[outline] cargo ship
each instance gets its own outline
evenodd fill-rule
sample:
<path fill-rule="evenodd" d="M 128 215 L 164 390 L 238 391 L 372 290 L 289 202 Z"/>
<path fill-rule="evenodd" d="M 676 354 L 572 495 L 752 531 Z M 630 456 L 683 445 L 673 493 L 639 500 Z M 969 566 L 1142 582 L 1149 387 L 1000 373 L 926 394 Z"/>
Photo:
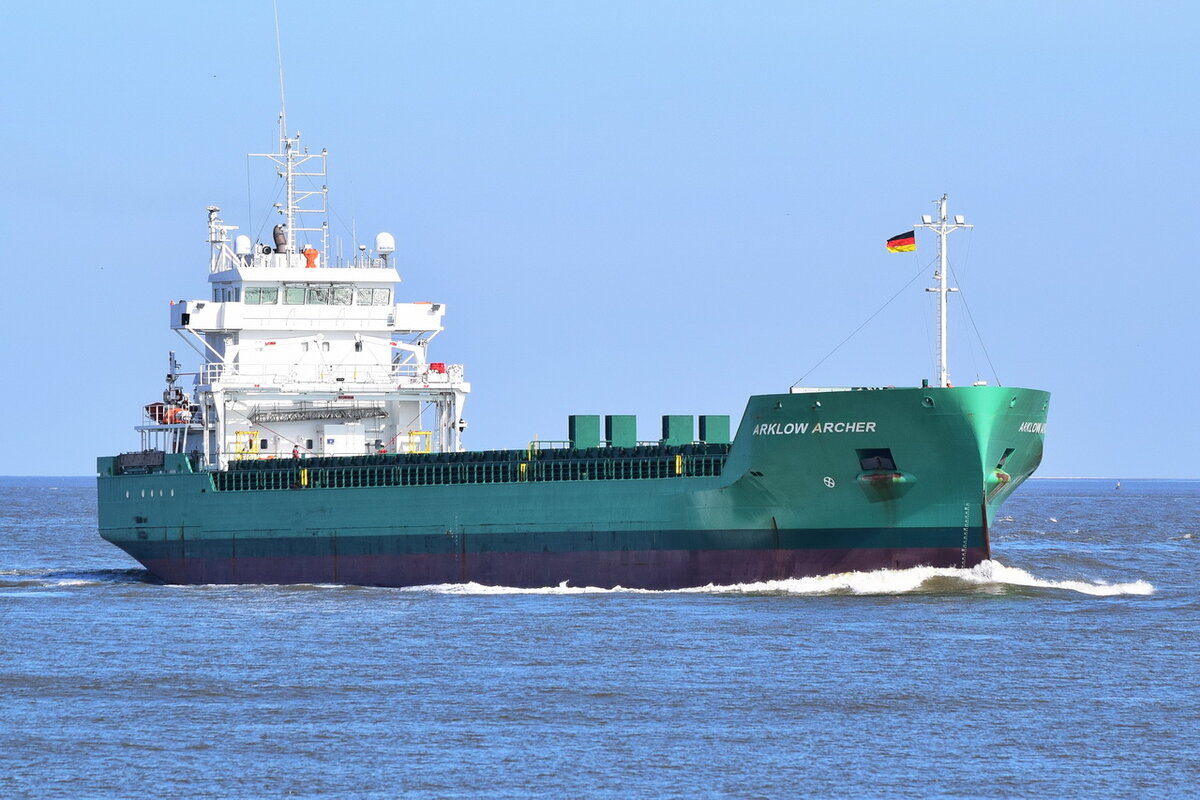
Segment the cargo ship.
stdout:
<path fill-rule="evenodd" d="M 1046 391 L 985 385 L 951 386 L 946 361 L 947 236 L 966 222 L 948 215 L 945 195 L 918 226 L 938 237 L 939 378 L 911 387 L 798 388 L 750 397 L 735 430 L 728 415 L 666 415 L 652 438 L 642 439 L 635 416 L 616 414 L 571 414 L 562 441 L 519 441 L 507 450 L 468 449 L 464 408 L 471 388 L 463 365 L 431 360 L 430 343 L 444 328 L 445 304 L 399 300 L 394 237 L 384 232 L 346 257 L 330 254 L 325 181 L 327 152 L 310 152 L 281 123 L 278 152 L 256 156 L 271 161 L 284 185 L 270 242 L 255 242 L 208 207 L 209 298 L 171 303 L 170 326 L 194 352 L 196 368 L 186 372 L 172 351 L 162 398 L 144 406 L 140 449 L 98 459 L 99 533 L 164 582 L 175 584 L 289 583 L 406 586 L 471 582 L 512 587 L 582 586 L 666 589 L 754 583 L 851 571 L 973 566 L 990 557 L 989 525 L 1002 503 L 1039 466 L 1049 399 Z"/>

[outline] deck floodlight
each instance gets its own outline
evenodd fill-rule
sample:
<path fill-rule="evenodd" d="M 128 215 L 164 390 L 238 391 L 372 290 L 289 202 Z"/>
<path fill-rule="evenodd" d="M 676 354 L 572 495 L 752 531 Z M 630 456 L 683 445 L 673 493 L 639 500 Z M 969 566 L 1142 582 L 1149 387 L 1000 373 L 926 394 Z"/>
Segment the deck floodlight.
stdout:
<path fill-rule="evenodd" d="M 922 215 L 922 222 L 925 224 L 931 224 L 933 220 L 931 215 Z"/>
<path fill-rule="evenodd" d="M 955 218 L 955 223 L 960 225 L 965 224 L 965 217 L 962 215 L 955 215 L 954 220 Z"/>

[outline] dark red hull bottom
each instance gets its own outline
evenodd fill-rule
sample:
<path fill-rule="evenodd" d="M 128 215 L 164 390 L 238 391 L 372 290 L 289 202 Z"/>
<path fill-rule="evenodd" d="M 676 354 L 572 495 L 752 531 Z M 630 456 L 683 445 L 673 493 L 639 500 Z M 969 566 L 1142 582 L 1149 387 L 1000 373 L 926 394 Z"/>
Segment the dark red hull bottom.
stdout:
<path fill-rule="evenodd" d="M 885 548 L 826 550 L 722 550 L 594 551 L 546 553 L 518 552 L 298 556 L 218 558 L 214 557 L 154 558 L 142 554 L 139 560 L 158 578 L 170 584 L 263 584 L 332 583 L 392 587 L 466 583 L 525 588 L 555 587 L 564 584 L 577 587 L 669 589 L 753 583 L 857 571 L 861 572 L 922 566 L 943 567 L 972 567 L 988 557 L 986 548 Z"/>

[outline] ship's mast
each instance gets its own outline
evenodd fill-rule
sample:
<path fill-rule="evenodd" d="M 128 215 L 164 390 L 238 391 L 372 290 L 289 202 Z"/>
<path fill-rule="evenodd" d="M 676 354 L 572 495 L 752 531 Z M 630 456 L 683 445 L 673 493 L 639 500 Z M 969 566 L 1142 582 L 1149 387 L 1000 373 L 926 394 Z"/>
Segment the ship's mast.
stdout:
<path fill-rule="evenodd" d="M 284 180 L 286 204 L 277 208 L 284 219 L 283 223 L 284 243 L 281 248 L 277 242 L 277 251 L 290 254 L 300 252 L 295 237 L 297 232 L 319 232 L 321 237 L 320 251 L 323 258 L 328 259 L 328 251 L 327 186 L 322 184 L 319 189 L 302 189 L 297 186 L 297 178 L 322 179 L 326 177 L 326 150 L 322 149 L 320 153 L 311 153 L 299 147 L 300 135 L 289 137 L 284 129 L 284 116 L 281 112 L 280 148 L 278 153 L 270 154 L 255 153 L 250 156 L 268 158 L 276 164 L 278 176 Z M 320 214 L 322 221 L 318 227 L 299 225 L 301 214 Z M 310 161 L 315 162 L 312 166 L 300 168 Z"/>
<path fill-rule="evenodd" d="M 285 81 L 277 1 L 274 6 L 280 98 L 279 129 L 280 151 L 274 154 L 250 154 L 255 157 L 267 157 L 279 166 L 277 173 L 285 182 L 286 206 L 277 208 L 284 218 L 283 225 L 284 243 L 282 247 L 276 240 L 276 251 L 289 254 L 300 252 L 294 235 L 299 231 L 320 232 L 321 236 L 320 252 L 329 264 L 328 239 L 328 221 L 324 217 L 327 213 L 327 186 L 323 185 L 319 190 L 303 190 L 296 187 L 296 178 L 326 178 L 326 149 L 317 154 L 310 154 L 306 149 L 299 151 L 300 133 L 290 138 L 287 125 Z M 298 225 L 297 214 L 322 214 L 322 221 L 320 227 L 303 227 Z M 309 171 L 299 171 L 298 167 L 313 159 L 320 159 Z"/>
<path fill-rule="evenodd" d="M 926 227 L 938 235 L 939 265 L 934 277 L 938 282 L 938 286 L 925 290 L 938 293 L 938 343 L 939 347 L 938 366 L 938 386 L 949 387 L 947 327 L 947 294 L 958 290 L 948 286 L 948 261 L 947 238 L 950 233 L 961 228 L 973 228 L 962 215 L 956 215 L 951 223 L 948 217 L 947 207 L 948 195 L 944 194 L 939 200 L 934 201 L 938 206 L 938 216 L 936 222 L 931 215 L 922 215 L 922 221 L 913 227 Z"/>
<path fill-rule="evenodd" d="M 280 96 L 279 135 L 281 141 L 285 141 L 287 137 L 286 104 L 286 97 L 279 18 L 277 0 L 273 5 L 276 38 L 277 60 L 279 76 Z"/>

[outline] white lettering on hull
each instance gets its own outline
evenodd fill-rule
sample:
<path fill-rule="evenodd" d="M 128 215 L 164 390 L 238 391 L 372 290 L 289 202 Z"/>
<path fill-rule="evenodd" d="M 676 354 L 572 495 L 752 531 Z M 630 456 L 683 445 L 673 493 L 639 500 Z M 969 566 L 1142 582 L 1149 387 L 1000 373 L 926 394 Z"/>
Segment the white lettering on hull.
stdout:
<path fill-rule="evenodd" d="M 822 434 L 835 433 L 875 433 L 877 423 L 874 421 L 852 421 L 850 422 L 831 422 L 817 423 L 799 422 L 777 423 L 760 423 L 754 427 L 753 432 L 754 436 L 778 435 Z"/>
<path fill-rule="evenodd" d="M 1046 430 L 1046 422 L 1025 422 L 1020 424 L 1019 428 L 1019 432 L 1026 433 L 1045 434 Z"/>

